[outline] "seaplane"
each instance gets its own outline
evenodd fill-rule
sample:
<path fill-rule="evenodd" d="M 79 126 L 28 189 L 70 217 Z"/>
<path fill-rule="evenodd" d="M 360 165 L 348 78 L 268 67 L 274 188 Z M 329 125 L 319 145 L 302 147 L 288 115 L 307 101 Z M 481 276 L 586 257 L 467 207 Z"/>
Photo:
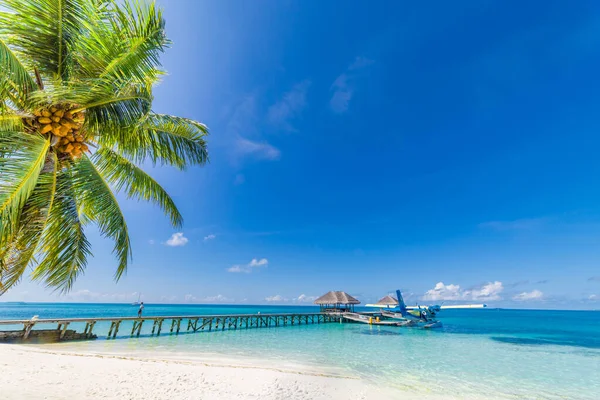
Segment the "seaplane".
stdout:
<path fill-rule="evenodd" d="M 381 299 L 376 304 L 367 304 L 366 307 L 376 307 L 381 309 L 382 316 L 392 319 L 400 321 L 399 326 L 416 326 L 428 329 L 438 328 L 442 327 L 442 323 L 436 319 L 437 314 L 443 309 L 460 308 L 483 308 L 488 307 L 484 304 L 460 305 L 436 305 L 422 306 L 418 305 L 414 306 L 406 306 L 400 290 L 396 290 L 397 299 L 389 295 Z"/>

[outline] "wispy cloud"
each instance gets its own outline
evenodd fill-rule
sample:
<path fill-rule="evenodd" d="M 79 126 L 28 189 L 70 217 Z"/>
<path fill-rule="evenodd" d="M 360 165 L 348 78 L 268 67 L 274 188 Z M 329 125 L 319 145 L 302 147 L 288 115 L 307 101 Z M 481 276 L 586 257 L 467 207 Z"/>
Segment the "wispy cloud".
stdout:
<path fill-rule="evenodd" d="M 547 222 L 547 218 L 531 218 L 527 219 L 520 219 L 504 221 L 491 221 L 482 223 L 478 225 L 480 228 L 489 229 L 497 231 L 506 231 L 527 230 L 531 230 L 536 229 L 540 227 Z"/>
<path fill-rule="evenodd" d="M 594 294 L 590 295 L 588 297 L 589 302 L 590 301 L 595 301 L 599 300 L 599 299 L 598 295 Z"/>
<path fill-rule="evenodd" d="M 238 264 L 234 265 L 227 269 L 228 272 L 235 273 L 251 273 L 258 268 L 265 267 L 265 269 L 268 265 L 268 260 L 265 258 L 259 259 L 253 258 L 248 264 L 242 265 Z"/>
<path fill-rule="evenodd" d="M 513 300 L 518 301 L 531 301 L 540 300 L 544 298 L 543 292 L 540 291 L 536 289 L 529 292 L 523 292 L 512 297 Z"/>
<path fill-rule="evenodd" d="M 253 158 L 263 160 L 277 160 L 280 158 L 281 154 L 280 150 L 266 142 L 259 142 L 250 140 L 242 137 L 238 137 L 235 143 L 235 152 L 238 158 L 252 157 Z"/>
<path fill-rule="evenodd" d="M 257 103 L 257 99 L 255 95 L 248 95 L 232 107 L 228 108 L 223 114 L 223 118 L 226 118 L 225 141 L 230 152 L 231 159 L 234 164 L 239 164 L 243 159 L 275 160 L 280 157 L 280 150 L 261 139 L 260 125 L 262 121 L 259 117 L 260 112 Z"/>
<path fill-rule="evenodd" d="M 151 239 L 149 241 L 148 239 L 148 243 L 151 245 L 154 245 L 155 244 L 155 240 Z"/>
<path fill-rule="evenodd" d="M 349 107 L 349 104 L 354 94 L 357 79 L 361 76 L 364 69 L 374 63 L 373 61 L 363 57 L 357 57 L 351 65 L 347 68 L 345 72 L 338 76 L 332 84 L 331 89 L 333 93 L 329 103 L 332 110 L 337 113 L 343 113 L 347 111 Z"/>
<path fill-rule="evenodd" d="M 206 236 L 205 236 L 203 240 L 206 242 L 207 241 L 213 240 L 217 237 L 216 236 L 215 234 L 210 234 Z"/>
<path fill-rule="evenodd" d="M 304 294 L 302 294 L 295 299 L 297 302 L 304 303 L 310 303 L 315 302 L 313 301 L 317 299 L 317 296 L 308 296 Z"/>
<path fill-rule="evenodd" d="M 600 276 L 593 276 L 589 278 L 588 277 L 588 281 L 593 282 L 600 282 Z"/>
<path fill-rule="evenodd" d="M 236 299 L 229 298 L 220 294 L 213 296 L 201 297 L 197 297 L 191 294 L 184 295 L 185 302 L 190 303 L 233 303 Z"/>
<path fill-rule="evenodd" d="M 285 130 L 292 132 L 297 130 L 290 124 L 292 120 L 298 117 L 306 106 L 306 94 L 311 84 L 310 80 L 305 80 L 293 86 L 290 91 L 285 93 L 279 101 L 269 107 L 267 114 L 267 120 L 272 124 Z"/>
<path fill-rule="evenodd" d="M 297 297 L 287 298 L 281 295 L 277 294 L 278 295 L 269 296 L 265 297 L 265 301 L 269 302 L 288 303 L 292 302 L 293 303 L 312 303 L 318 296 L 309 296 L 302 294 Z"/>
<path fill-rule="evenodd" d="M 273 296 L 269 296 L 265 298 L 265 301 L 270 302 L 285 302 L 288 300 L 279 295 L 275 295 Z"/>
<path fill-rule="evenodd" d="M 172 234 L 172 236 L 164 243 L 168 246 L 175 247 L 185 246 L 189 242 L 188 238 L 185 237 L 183 232 L 179 232 Z"/>
<path fill-rule="evenodd" d="M 499 281 L 491 282 L 476 288 L 464 290 L 458 285 L 452 284 L 446 285 L 442 282 L 438 282 L 433 289 L 431 289 L 422 296 L 422 300 L 429 301 L 442 301 L 446 300 L 463 301 L 471 300 L 476 301 L 489 301 L 502 300 L 500 295 L 504 289 L 503 283 Z"/>

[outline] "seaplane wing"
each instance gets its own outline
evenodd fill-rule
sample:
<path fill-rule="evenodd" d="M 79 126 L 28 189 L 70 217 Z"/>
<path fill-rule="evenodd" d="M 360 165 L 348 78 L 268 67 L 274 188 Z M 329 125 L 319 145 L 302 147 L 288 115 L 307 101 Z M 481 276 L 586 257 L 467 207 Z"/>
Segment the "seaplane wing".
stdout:
<path fill-rule="evenodd" d="M 442 305 L 440 309 L 472 309 L 485 308 L 488 306 L 485 304 L 469 304 L 467 305 Z M 365 307 L 370 307 L 386 309 L 390 308 L 391 309 L 398 307 L 396 306 L 385 305 L 371 304 L 366 304 Z M 406 306 L 407 310 L 418 310 L 420 306 Z M 422 305 L 421 308 L 425 308 L 429 306 Z"/>
<path fill-rule="evenodd" d="M 464 309 L 481 308 L 485 308 L 488 306 L 485 304 L 470 304 L 468 305 L 443 305 L 442 304 L 441 309 Z M 415 309 L 419 307 L 411 307 Z M 411 308 L 410 306 L 409 309 Z"/>

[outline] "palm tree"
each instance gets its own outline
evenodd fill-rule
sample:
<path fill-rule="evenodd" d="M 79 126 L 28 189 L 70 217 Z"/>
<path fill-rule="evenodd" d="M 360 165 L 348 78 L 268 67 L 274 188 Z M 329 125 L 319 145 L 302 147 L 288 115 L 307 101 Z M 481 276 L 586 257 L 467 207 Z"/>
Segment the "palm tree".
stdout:
<path fill-rule="evenodd" d="M 29 266 L 32 278 L 63 292 L 69 290 L 80 273 L 84 271 L 92 249 L 85 233 L 87 226 L 94 223 L 102 235 L 114 241 L 114 253 L 118 261 L 115 279 L 119 279 L 126 270 L 131 252 L 127 225 L 115 196 L 115 191 L 124 192 L 129 198 L 150 201 L 161 207 L 175 228 L 182 224 L 182 218 L 172 199 L 162 187 L 137 165 L 146 160 L 183 169 L 190 165 L 204 164 L 207 160 L 204 125 L 192 120 L 151 112 L 152 88 L 164 73 L 160 68 L 159 55 L 169 43 L 165 36 L 162 12 L 155 5 L 129 0 L 0 0 L 0 295 L 18 282 Z"/>

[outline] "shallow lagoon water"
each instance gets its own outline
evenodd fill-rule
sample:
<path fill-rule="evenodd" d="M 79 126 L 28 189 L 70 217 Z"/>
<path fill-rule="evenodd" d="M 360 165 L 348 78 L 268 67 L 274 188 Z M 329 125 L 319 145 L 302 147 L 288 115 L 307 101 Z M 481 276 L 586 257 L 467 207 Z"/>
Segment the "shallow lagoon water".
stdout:
<path fill-rule="evenodd" d="M 430 331 L 411 328 L 383 327 L 345 323 L 295 326 L 171 335 L 164 329 L 160 337 L 150 337 L 151 324 L 144 324 L 141 338 L 129 338 L 130 322 L 123 323 L 118 340 L 105 340 L 108 324 L 97 324 L 94 331 L 101 337 L 97 341 L 63 345 L 82 351 L 140 354 L 152 352 L 175 358 L 204 357 L 222 357 L 243 360 L 259 359 L 274 365 L 303 364 L 363 378 L 376 383 L 414 392 L 461 398 L 544 399 L 600 399 L 600 312 L 588 311 L 484 310 L 444 310 L 440 315 L 444 328 Z M 0 304 L 0 319 L 27 319 L 37 314 L 40 318 L 67 317 L 90 317 L 136 315 L 137 307 L 117 304 Z M 146 305 L 145 315 L 255 314 L 317 311 L 315 307 L 260 306 Z M 73 325 L 81 331 L 83 326 Z"/>

